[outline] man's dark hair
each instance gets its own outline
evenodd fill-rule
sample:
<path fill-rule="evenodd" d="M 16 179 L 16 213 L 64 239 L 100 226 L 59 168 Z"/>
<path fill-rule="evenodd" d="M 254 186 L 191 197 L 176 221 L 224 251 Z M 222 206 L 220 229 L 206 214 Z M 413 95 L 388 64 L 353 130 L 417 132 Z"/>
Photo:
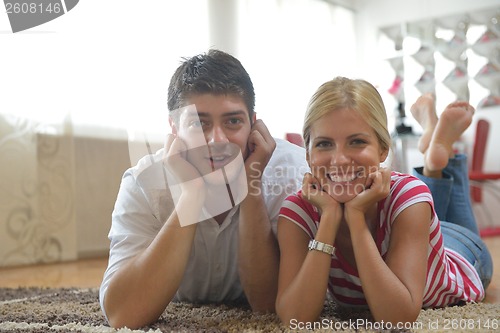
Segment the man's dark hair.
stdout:
<path fill-rule="evenodd" d="M 206 93 L 218 95 L 223 94 L 233 94 L 241 97 L 248 108 L 250 120 L 254 114 L 255 94 L 251 79 L 239 60 L 229 54 L 219 50 L 211 49 L 205 54 L 201 54 L 188 58 L 184 58 L 182 63 L 177 69 L 171 79 L 168 90 L 168 107 L 170 111 L 186 106 L 186 100 L 192 95 L 204 94 Z"/>

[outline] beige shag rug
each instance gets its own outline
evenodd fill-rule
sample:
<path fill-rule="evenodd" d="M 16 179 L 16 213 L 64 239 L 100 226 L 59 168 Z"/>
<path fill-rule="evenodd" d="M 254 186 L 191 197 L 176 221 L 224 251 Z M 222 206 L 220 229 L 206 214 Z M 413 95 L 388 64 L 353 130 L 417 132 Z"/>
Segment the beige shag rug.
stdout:
<path fill-rule="evenodd" d="M 330 302 L 325 308 L 321 318 L 317 323 L 308 323 L 292 322 L 288 325 L 282 325 L 274 314 L 260 314 L 252 313 L 247 306 L 209 305 L 197 305 L 181 303 L 171 303 L 157 322 L 140 330 L 113 329 L 108 326 L 100 310 L 97 289 L 50 289 L 28 288 L 10 289 L 0 288 L 0 332 L 78 332 L 90 332 L 94 333 L 105 332 L 225 332 L 289 332 L 306 331 L 323 332 L 340 331 L 345 332 L 384 331 L 380 324 L 371 322 L 367 311 L 357 312 L 341 308 Z M 409 327 L 385 327 L 386 331 L 397 332 L 493 332 L 500 331 L 500 304 L 483 304 L 470 304 L 439 309 L 422 311 L 416 323 Z"/>

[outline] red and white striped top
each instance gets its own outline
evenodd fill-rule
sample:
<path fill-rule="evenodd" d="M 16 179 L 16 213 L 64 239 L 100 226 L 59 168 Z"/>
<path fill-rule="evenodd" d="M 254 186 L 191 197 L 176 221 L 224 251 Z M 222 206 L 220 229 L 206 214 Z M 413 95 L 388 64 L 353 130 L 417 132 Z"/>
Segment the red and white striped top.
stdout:
<path fill-rule="evenodd" d="M 461 301 L 481 301 L 485 295 L 484 289 L 477 273 L 473 266 L 457 252 L 444 247 L 440 223 L 434 210 L 433 201 L 430 191 L 424 183 L 414 176 L 392 172 L 390 193 L 385 199 L 379 202 L 378 207 L 379 222 L 377 228 L 375 241 L 382 258 L 385 258 L 388 248 L 391 235 L 391 227 L 399 213 L 408 207 L 419 202 L 428 202 L 432 208 L 432 220 L 430 228 L 428 253 L 427 278 L 423 303 L 423 307 L 440 307 L 455 304 Z M 357 269 L 352 267 L 343 257 L 338 249 L 332 257 L 329 284 L 329 289 L 336 301 L 342 304 L 363 306 L 367 305 L 362 289 Z M 280 215 L 294 222 L 301 228 L 313 239 L 318 229 L 320 219 L 320 215 L 316 207 L 302 199 L 299 193 L 288 197 L 281 208 Z"/>

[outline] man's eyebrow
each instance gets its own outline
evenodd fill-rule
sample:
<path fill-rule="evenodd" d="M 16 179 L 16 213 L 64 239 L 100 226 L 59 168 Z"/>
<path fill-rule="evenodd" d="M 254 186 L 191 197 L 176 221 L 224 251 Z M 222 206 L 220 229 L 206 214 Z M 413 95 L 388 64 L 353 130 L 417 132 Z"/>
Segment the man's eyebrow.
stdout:
<path fill-rule="evenodd" d="M 202 117 L 207 118 L 211 117 L 210 113 L 206 112 L 204 112 L 198 111 L 196 115 L 199 117 Z"/>
<path fill-rule="evenodd" d="M 247 112 L 243 110 L 237 110 L 233 111 L 227 112 L 223 114 L 222 113 L 222 117 L 229 117 L 241 115 L 247 115 Z M 211 114 L 207 112 L 203 112 L 202 111 L 198 112 L 198 114 L 199 117 L 207 117 L 207 118 L 211 117 Z"/>
<path fill-rule="evenodd" d="M 247 116 L 247 112 L 243 110 L 234 110 L 236 111 L 231 111 L 224 114 L 222 115 L 225 117 L 238 116 L 240 115 Z"/>

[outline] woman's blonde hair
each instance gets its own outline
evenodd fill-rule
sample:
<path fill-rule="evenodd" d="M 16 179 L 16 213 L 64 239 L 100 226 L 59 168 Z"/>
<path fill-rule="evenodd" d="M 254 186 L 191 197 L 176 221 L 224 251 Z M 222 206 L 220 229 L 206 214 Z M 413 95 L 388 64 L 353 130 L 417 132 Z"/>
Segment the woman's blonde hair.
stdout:
<path fill-rule="evenodd" d="M 391 137 L 388 131 L 387 124 L 387 114 L 381 97 L 376 88 L 367 81 L 358 79 L 350 79 L 343 77 L 338 77 L 330 81 L 326 82 L 320 86 L 310 100 L 305 115 L 303 129 L 303 136 L 306 149 L 309 150 L 311 126 L 314 122 L 333 111 L 346 108 L 358 112 L 361 116 L 375 132 L 379 141 L 380 146 L 383 151 L 389 151 L 391 146 Z"/>

